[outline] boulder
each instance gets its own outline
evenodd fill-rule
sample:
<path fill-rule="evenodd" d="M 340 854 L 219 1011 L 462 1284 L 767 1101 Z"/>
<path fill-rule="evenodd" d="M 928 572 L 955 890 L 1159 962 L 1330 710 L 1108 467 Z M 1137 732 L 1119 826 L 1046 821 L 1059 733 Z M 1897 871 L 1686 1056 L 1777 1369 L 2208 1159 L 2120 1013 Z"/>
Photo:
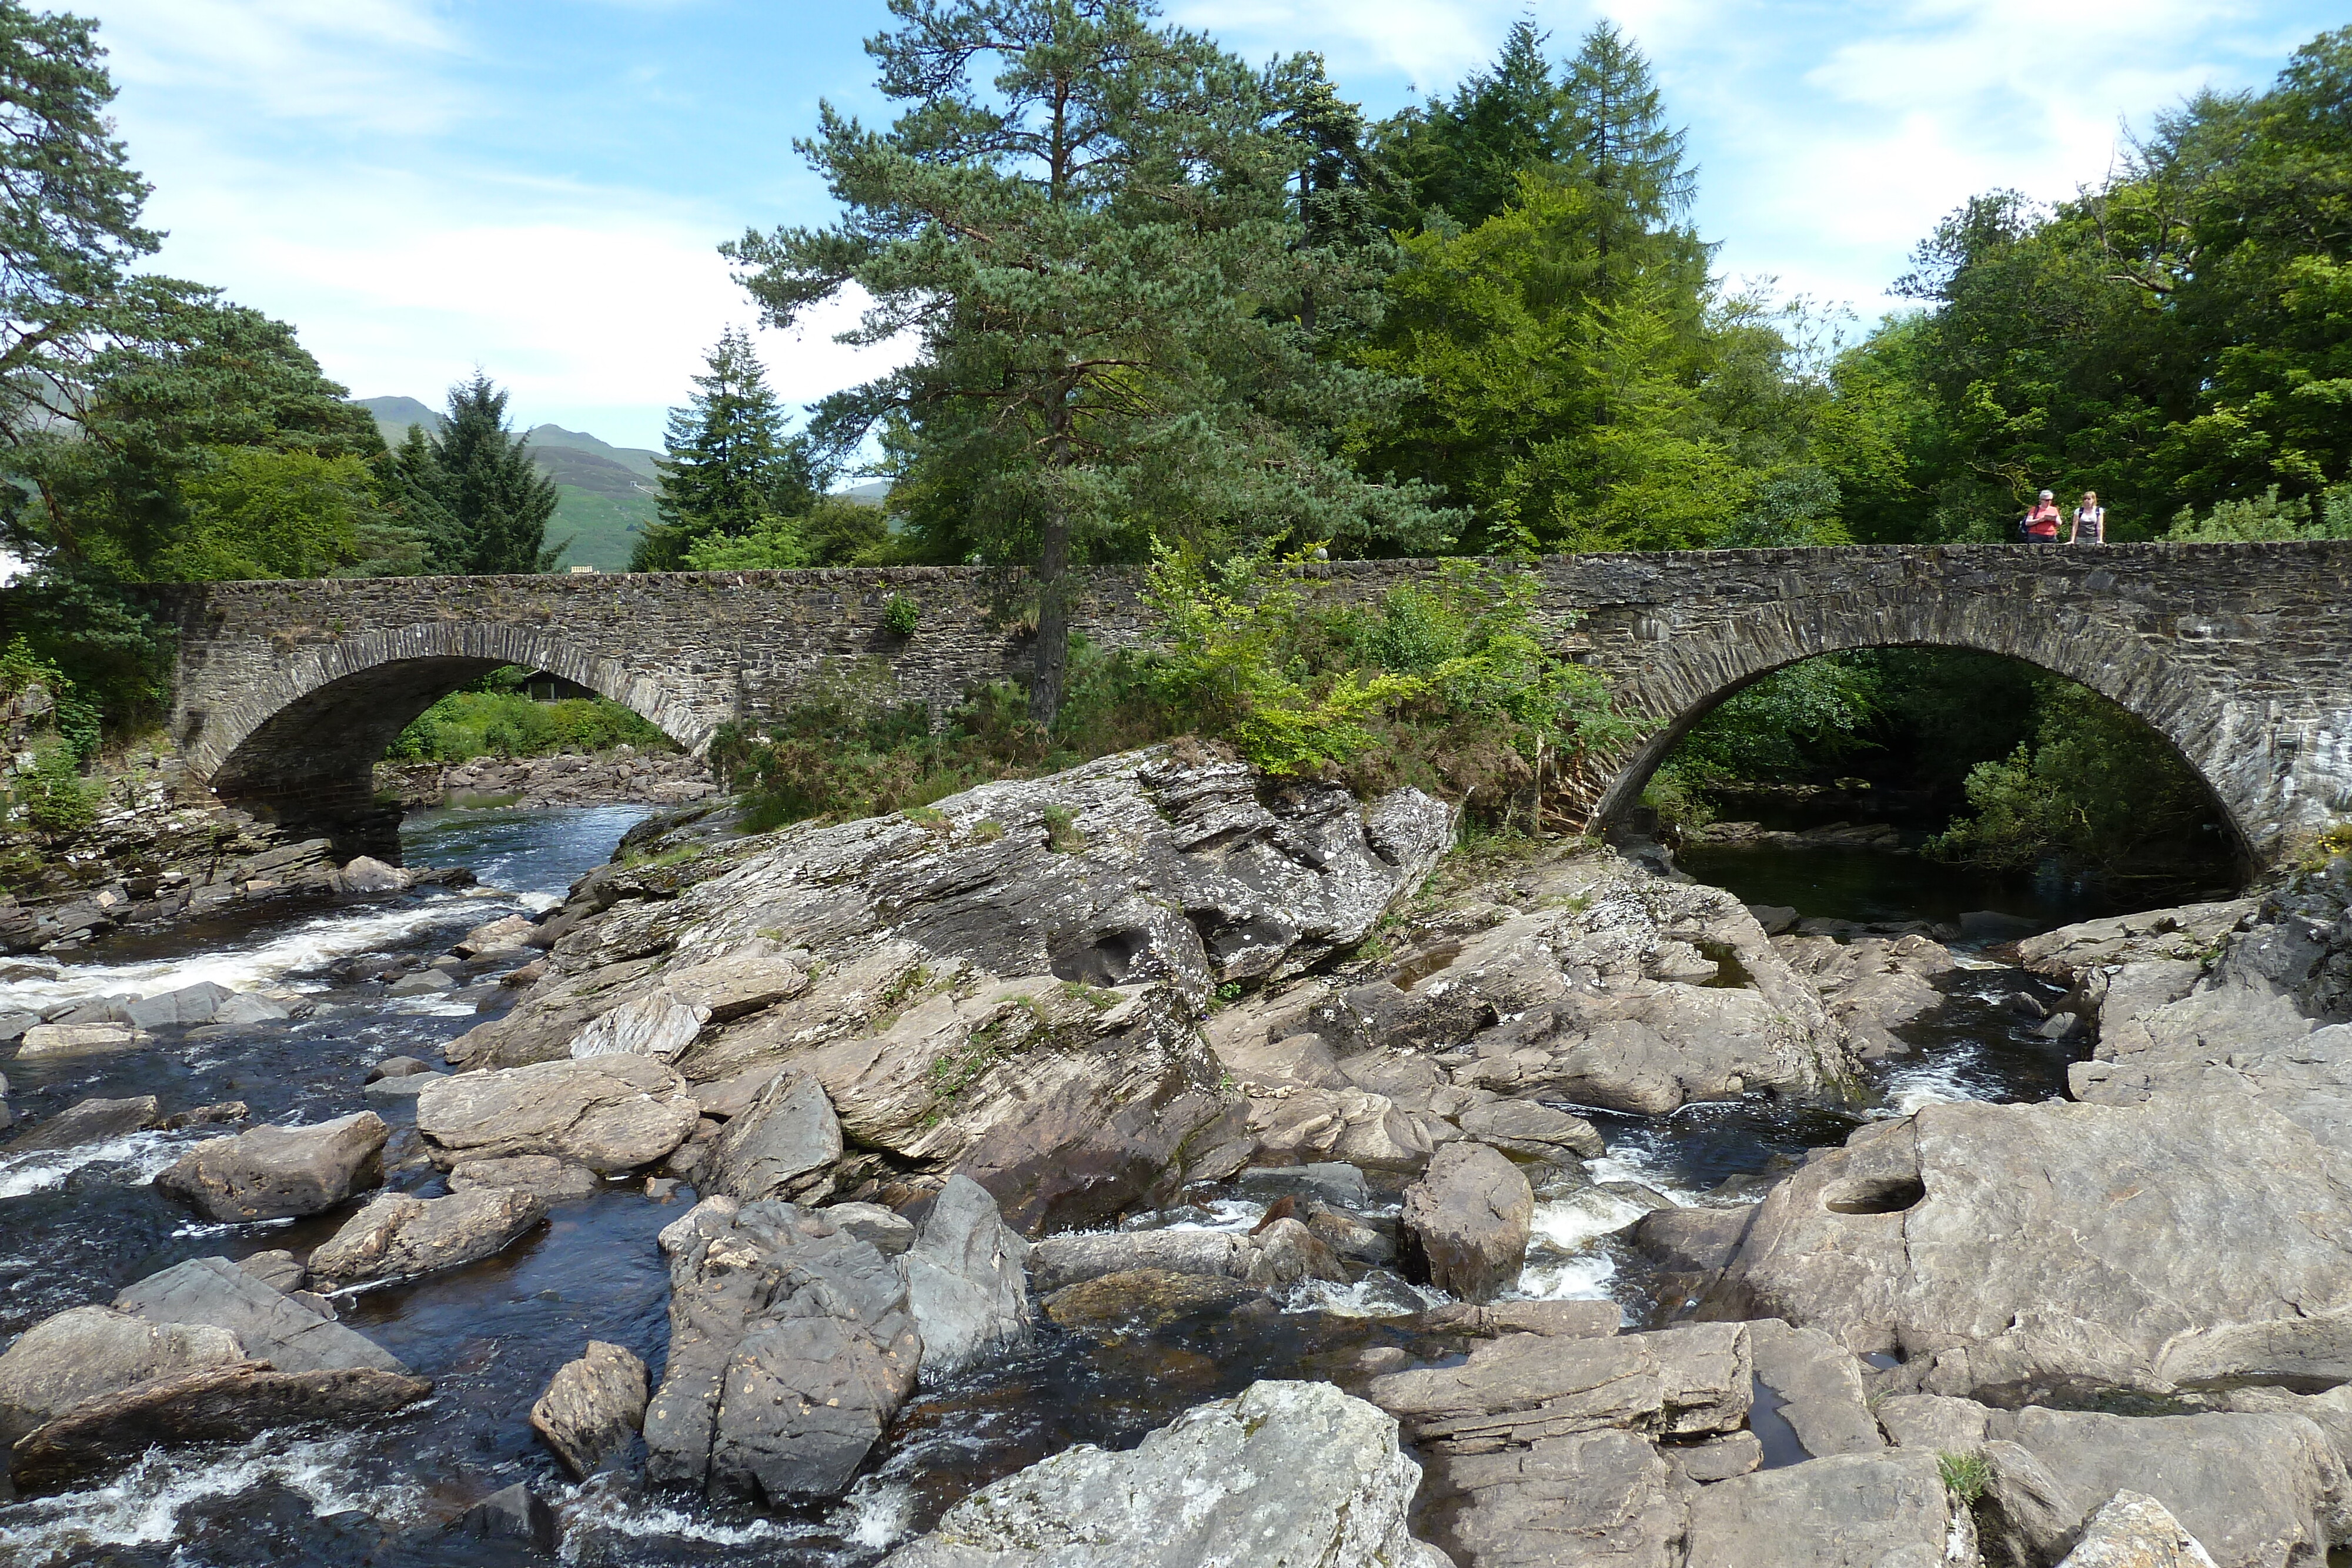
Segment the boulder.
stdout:
<path fill-rule="evenodd" d="M 1101 1222 L 1144 1200 L 1173 1196 L 1185 1142 L 1222 1113 L 1215 1065 L 1194 1030 L 1180 993 L 1163 983 L 1111 989 L 1081 988 L 1046 976 L 936 991 L 910 1004 L 881 1032 L 832 1042 L 792 1058 L 792 1065 L 821 1082 L 849 1140 L 888 1153 L 915 1169 L 960 1170 L 990 1190 L 1013 1225 L 1029 1234 Z M 738 1041 L 785 1027 L 772 1016 L 745 1023 Z"/>
<path fill-rule="evenodd" d="M 698 1122 L 698 1113 L 676 1071 L 657 1061 L 629 1054 L 612 1054 L 488 1071 L 461 1073 L 429 1086 L 417 1098 L 416 1124 L 431 1156 L 442 1166 L 520 1155 L 553 1155 L 607 1176 L 653 1164 L 681 1144 Z"/>
<path fill-rule="evenodd" d="M 1699 1488 L 1690 1500 L 1687 1531 L 1687 1568 L 1933 1568 L 1976 1560 L 1972 1516 L 1944 1484 L 1937 1455 L 1907 1449 L 1832 1457 L 1741 1476 Z"/>
<path fill-rule="evenodd" d="M 521 1155 L 459 1162 L 449 1170 L 448 1185 L 453 1194 L 485 1188 L 518 1189 L 548 1200 L 584 1197 L 603 1189 L 604 1183 L 595 1172 L 583 1166 L 547 1155 Z"/>
<path fill-rule="evenodd" d="M 1689 1437 L 1735 1431 L 1745 1426 L 1750 1404 L 1753 1367 L 1747 1324 L 1704 1324 L 1602 1339 L 1514 1333 L 1476 1345 L 1463 1364 L 1395 1373 L 1371 1381 L 1366 1396 L 1399 1418 L 1406 1436 L 1426 1455 L 1451 1456 L 1529 1448 L 1543 1439 L 1616 1427 L 1653 1437 Z"/>
<path fill-rule="evenodd" d="M 249 1221 L 316 1214 L 381 1181 L 380 1156 L 390 1130 L 373 1113 L 362 1112 L 326 1122 L 302 1126 L 264 1125 L 241 1134 L 199 1142 L 154 1180 L 160 1189 L 182 1197 L 217 1221 Z"/>
<path fill-rule="evenodd" d="M 1062 1327 L 1074 1330 L 1153 1333 L 1205 1312 L 1224 1313 L 1241 1303 L 1260 1298 L 1262 1292 L 1229 1276 L 1184 1273 L 1155 1269 L 1137 1269 L 1106 1274 L 1066 1286 L 1044 1298 L 1042 1304 L 1046 1315 Z"/>
<path fill-rule="evenodd" d="M 330 1309 L 304 1304 L 224 1259 L 214 1257 L 190 1260 L 133 1283 L 116 1294 L 114 1308 L 156 1324 L 206 1324 L 233 1333 L 246 1355 L 289 1373 L 367 1369 L 406 1375 L 408 1369 L 382 1347 L 334 1319 Z"/>
<path fill-rule="evenodd" d="M 1484 1145 L 1454 1144 L 1437 1151 L 1426 1176 L 1405 1192 L 1402 1222 L 1409 1243 L 1407 1261 L 1433 1284 L 1468 1301 L 1485 1301 L 1517 1283 L 1531 1233 L 1534 1197 L 1525 1176 L 1504 1155 Z"/>
<path fill-rule="evenodd" d="M 884 1568 L 1166 1568 L 1216 1563 L 1327 1568 L 1445 1568 L 1447 1558 L 1412 1537 L 1406 1519 L 1420 1476 L 1418 1467 L 1399 1450 L 1395 1424 L 1371 1406 L 1325 1384 L 1260 1381 L 1237 1397 L 1194 1407 L 1126 1453 L 1077 1445 L 979 1490 L 949 1511 L 934 1531 L 886 1558 Z"/>
<path fill-rule="evenodd" d="M 373 857 L 362 855 L 350 860 L 336 874 L 336 883 L 341 892 L 350 894 L 370 895 L 399 891 L 408 886 L 411 879 L 405 873 Z"/>
<path fill-rule="evenodd" d="M 2033 1407 L 1994 1418 L 1993 1430 L 2027 1450 L 2072 1499 L 2088 1501 L 2130 1488 L 2156 1499 L 2202 1544 L 2221 1568 L 2266 1568 L 2272 1564 L 2321 1561 L 2352 1524 L 2352 1488 L 2341 1461 L 2313 1423 L 2296 1416 L 2219 1413 L 2185 1416 L 2134 1417 Z"/>
<path fill-rule="evenodd" d="M 512 914 L 473 928 L 450 949 L 457 956 L 470 958 L 490 952 L 516 947 L 535 929 L 536 922 L 527 914 Z"/>
<path fill-rule="evenodd" d="M 2352 1379 L 2352 1189 L 2335 1174 L 2341 1154 L 2245 1094 L 2159 1098 L 2142 1105 L 1945 1103 L 1858 1131 L 1846 1146 L 1812 1160 L 1765 1196 L 1734 1260 L 1701 1308 L 1703 1315 L 1779 1318 L 1825 1332 L 1854 1354 L 1902 1353 L 1917 1367 L 1922 1391 L 2015 1405 L 2068 1391 L 2089 1396 L 2252 1382 L 2317 1387 Z M 2019 1244 L 2034 1236 L 2067 1236 L 2063 1249 Z"/>
<path fill-rule="evenodd" d="M 1497 1100 L 1468 1105 L 1454 1117 L 1464 1136 L 1523 1156 L 1565 1165 L 1602 1156 L 1606 1150 L 1599 1133 L 1584 1119 L 1530 1100 Z"/>
<path fill-rule="evenodd" d="M 1750 1343 L 1757 1379 L 1782 1400 L 1778 1413 L 1788 1422 L 1808 1455 L 1818 1458 L 1838 1454 L 1876 1451 L 1887 1446 L 1868 1405 L 1860 1364 L 1855 1356 L 1819 1329 L 1793 1329 L 1775 1319 L 1748 1323 Z"/>
<path fill-rule="evenodd" d="M 747 1204 L 714 1197 L 660 1232 L 671 1269 L 670 1344 L 665 1373 L 644 1419 L 650 1479 L 719 1494 L 751 1492 L 773 1500 L 841 1495 L 915 1385 L 921 1348 L 907 1307 L 907 1285 L 897 1264 L 822 1215 L 780 1200 Z"/>
<path fill-rule="evenodd" d="M 241 1363 L 247 1358 L 234 1333 L 206 1324 L 153 1322 L 101 1306 L 84 1306 L 59 1312 L 27 1328 L 0 1356 L 0 1449 L 89 1399 L 202 1368 Z"/>
<path fill-rule="evenodd" d="M 429 968 L 403 976 L 393 981 L 387 988 L 387 996 L 397 998 L 439 994 L 455 990 L 457 984 L 449 975 L 442 971 Z"/>
<path fill-rule="evenodd" d="M 908 1308 L 921 1343 L 920 1372 L 927 1378 L 944 1377 L 990 1355 L 1026 1343 L 1032 1320 L 1025 1277 L 1026 1242 L 1003 1223 L 995 1201 L 976 1183 L 958 1174 L 950 1176 L 934 1200 L 912 1245 L 899 1260 L 907 1283 Z"/>
<path fill-rule="evenodd" d="M 214 1012 L 209 1027 L 225 1029 L 284 1020 L 293 1016 L 293 1009 L 275 998 L 253 993 L 238 993 L 221 1001 Z"/>
<path fill-rule="evenodd" d="M 478 1540 L 520 1542 L 542 1552 L 553 1552 L 557 1544 L 558 1525 L 553 1508 L 526 1482 L 517 1482 L 483 1499 L 462 1516 L 457 1526 L 467 1534 Z"/>
<path fill-rule="evenodd" d="M 44 1023 L 25 1030 L 16 1053 L 19 1060 L 81 1055 L 128 1050 L 145 1043 L 152 1038 L 146 1032 L 126 1022 L 79 1023 Z"/>
<path fill-rule="evenodd" d="M 2133 1490 L 2120 1490 L 2090 1519 L 2074 1548 L 2058 1568 L 2218 1568 L 2215 1560 L 2157 1500 Z"/>
<path fill-rule="evenodd" d="M 1042 1294 L 1109 1274 L 1142 1270 L 1230 1279 L 1269 1290 L 1311 1276 L 1344 1284 L 1347 1275 L 1336 1258 L 1296 1218 L 1278 1218 L 1249 1236 L 1187 1228 L 1067 1234 L 1048 1237 L 1028 1246 L 1030 1281 Z"/>
<path fill-rule="evenodd" d="M 707 1007 L 682 1000 L 667 985 L 618 1005 L 590 1021 L 571 1041 L 569 1054 L 577 1059 L 612 1053 L 630 1053 L 671 1062 L 696 1040 L 711 1014 Z"/>
<path fill-rule="evenodd" d="M 229 988 L 212 982 L 204 982 L 132 1002 L 124 1007 L 125 1020 L 140 1029 L 200 1025 L 213 1021 L 221 1003 L 237 994 Z"/>
<path fill-rule="evenodd" d="M 1467 1568 L 1550 1568 L 1568 1563 L 1605 1568 L 1679 1568 L 1686 1511 L 1681 1493 L 1687 1487 L 1666 1453 L 1641 1436 L 1613 1427 L 1542 1438 L 1527 1447 L 1432 1461 L 1439 1494 L 1429 1509 L 1431 1537 Z M 1717 1466 L 1735 1474 L 1752 1467 L 1734 1460 Z M 1704 1459 L 1721 1461 L 1724 1456 L 1709 1451 Z M 1695 1450 L 1673 1449 L 1677 1458 Z"/>
<path fill-rule="evenodd" d="M 289 1249 L 275 1249 L 250 1254 L 237 1260 L 238 1269 L 274 1289 L 286 1293 L 300 1289 L 306 1277 L 306 1269 Z"/>
<path fill-rule="evenodd" d="M 309 1257 L 308 1270 L 312 1277 L 340 1287 L 416 1275 L 475 1261 L 502 1250 L 545 1218 L 544 1200 L 517 1187 L 475 1187 L 430 1200 L 404 1193 L 385 1193 L 375 1197 Z"/>
<path fill-rule="evenodd" d="M 242 1442 L 275 1427 L 388 1415 L 428 1396 L 433 1385 L 425 1380 L 368 1367 L 286 1373 L 255 1360 L 196 1369 L 87 1399 L 19 1440 L 12 1452 L 12 1469 L 20 1486 L 50 1487 L 97 1468 L 132 1460 L 158 1443 Z"/>
<path fill-rule="evenodd" d="M 840 1124 L 822 1084 L 812 1075 L 779 1072 L 748 1106 L 726 1124 L 702 1184 L 706 1191 L 752 1202 L 772 1197 L 814 1203 L 832 1193 L 831 1167 L 842 1157 L 844 1145 Z"/>
<path fill-rule="evenodd" d="M 363 1085 L 362 1092 L 368 1099 L 387 1102 L 413 1099 L 421 1094 L 430 1083 L 446 1080 L 450 1074 L 429 1071 L 377 1079 Z"/>
<path fill-rule="evenodd" d="M 112 1141 L 156 1126 L 163 1119 L 155 1096 L 139 1096 L 117 1100 L 89 1099 L 79 1103 L 17 1136 L 6 1146 L 11 1153 L 42 1150 L 58 1150 Z"/>
<path fill-rule="evenodd" d="M 364 1081 L 368 1085 L 385 1080 L 428 1073 L 433 1071 L 428 1063 L 415 1057 L 394 1055 L 379 1060 L 370 1069 Z"/>
<path fill-rule="evenodd" d="M 857 1202 L 830 1205 L 824 1211 L 828 1222 L 875 1247 L 885 1257 L 899 1257 L 912 1246 L 917 1234 L 916 1227 L 905 1218 L 877 1204 Z"/>
<path fill-rule="evenodd" d="M 624 1347 L 591 1340 L 583 1356 L 560 1368 L 530 1412 L 530 1422 L 575 1479 L 584 1479 L 609 1457 L 623 1450 L 642 1424 L 648 1401 L 648 1371 L 643 1361 Z"/>
<path fill-rule="evenodd" d="M 1984 1462 L 1985 1484 L 1977 1506 L 1982 1551 L 1996 1568 L 2053 1568 L 2082 1532 L 2084 1511 L 2075 1495 L 2046 1469 L 2031 1451 L 2011 1441 L 1960 1446 L 1952 1451 L 1979 1453 Z"/>

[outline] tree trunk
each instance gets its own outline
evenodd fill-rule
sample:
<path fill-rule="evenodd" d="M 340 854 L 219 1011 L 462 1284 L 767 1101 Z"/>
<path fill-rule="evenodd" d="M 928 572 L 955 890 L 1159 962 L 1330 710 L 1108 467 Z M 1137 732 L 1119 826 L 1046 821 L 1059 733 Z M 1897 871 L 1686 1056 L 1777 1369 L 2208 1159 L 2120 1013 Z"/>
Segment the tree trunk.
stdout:
<path fill-rule="evenodd" d="M 1066 507 L 1059 497 L 1055 497 L 1045 518 L 1038 571 L 1039 617 L 1029 698 L 1029 716 L 1041 724 L 1050 727 L 1064 698 L 1067 661 L 1068 608 L 1066 594 L 1071 528 Z"/>

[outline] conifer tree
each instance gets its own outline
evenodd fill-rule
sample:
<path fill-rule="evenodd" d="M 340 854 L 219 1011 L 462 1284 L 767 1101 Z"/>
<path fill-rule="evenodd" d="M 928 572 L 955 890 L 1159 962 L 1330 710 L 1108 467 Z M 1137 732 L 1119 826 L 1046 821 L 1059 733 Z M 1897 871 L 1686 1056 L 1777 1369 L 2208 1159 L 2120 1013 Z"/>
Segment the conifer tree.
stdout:
<path fill-rule="evenodd" d="M 404 489 L 420 499 L 418 517 L 429 533 L 432 569 L 446 574 L 530 573 L 551 570 L 569 539 L 548 546 L 544 532 L 559 501 L 554 484 L 530 460 L 526 441 L 506 426 L 507 394 L 478 371 L 472 380 L 451 387 L 443 429 L 429 437 L 415 430 L 393 460 Z"/>
<path fill-rule="evenodd" d="M 1124 0 L 889 0 L 898 28 L 869 41 L 886 94 L 907 107 L 888 131 L 872 131 L 824 105 L 819 136 L 801 144 L 846 212 L 836 226 L 751 234 L 726 249 L 770 319 L 782 326 L 854 282 L 875 302 L 848 341 L 876 344 L 908 332 L 921 346 L 905 370 L 826 402 L 815 421 L 832 451 L 851 451 L 878 424 L 898 481 L 891 506 L 932 557 L 1035 563 L 1040 625 L 1030 711 L 1048 721 L 1058 708 L 1066 652 L 1066 570 L 1087 556 L 1139 558 L 1154 535 L 1219 545 L 1283 532 L 1359 549 L 1435 542 L 1448 519 L 1427 509 L 1418 490 L 1367 482 L 1339 455 L 1343 433 L 1379 423 L 1402 388 L 1322 353 L 1329 334 L 1352 328 L 1370 303 L 1368 283 L 1329 249 L 1307 245 L 1289 186 L 1299 163 L 1263 78 L 1197 34 L 1158 25 L 1149 7 Z M 1315 326 L 1304 321 L 1303 297 L 1313 289 Z"/>
<path fill-rule="evenodd" d="M 1560 89 L 1562 160 L 1570 177 L 1594 191 L 1595 244 L 1603 261 L 1604 287 L 1612 254 L 1646 240 L 1674 236 L 1696 191 L 1696 171 L 1684 164 L 1686 133 L 1667 124 L 1661 96 L 1645 57 L 1611 24 L 1602 20 L 1588 33 L 1568 68 Z"/>
<path fill-rule="evenodd" d="M 631 570 L 680 570 L 696 543 L 713 537 L 740 538 L 806 514 L 814 504 L 816 486 L 805 441 L 785 435 L 783 411 L 769 387 L 750 336 L 739 328 L 729 328 L 708 355 L 706 371 L 692 378 L 696 390 L 687 404 L 671 410 L 665 437 L 667 455 L 660 463 L 659 522 L 638 538 Z"/>

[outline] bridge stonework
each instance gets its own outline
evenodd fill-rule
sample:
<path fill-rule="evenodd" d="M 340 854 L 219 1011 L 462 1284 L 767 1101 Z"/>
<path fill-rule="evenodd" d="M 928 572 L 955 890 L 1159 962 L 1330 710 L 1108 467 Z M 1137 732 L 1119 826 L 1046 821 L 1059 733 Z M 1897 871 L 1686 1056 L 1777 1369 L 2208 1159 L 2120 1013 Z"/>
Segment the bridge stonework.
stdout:
<path fill-rule="evenodd" d="M 1882 547 L 1551 557 L 1527 566 L 1542 580 L 1538 610 L 1557 644 L 1611 676 L 1620 707 L 1649 727 L 1642 742 L 1584 761 L 1579 806 L 1593 828 L 1622 815 L 1675 741 L 1720 700 L 1775 668 L 1826 652 L 1893 645 L 1968 648 L 2022 660 L 2091 686 L 2152 725 L 2209 783 L 2256 865 L 2271 862 L 2352 808 L 2352 541 L 2278 544 Z M 980 683 L 1027 673 L 1034 604 L 1019 575 L 959 567 L 761 572 L 205 583 L 160 591 L 180 642 L 173 728 L 194 770 L 223 796 L 293 824 L 350 834 L 371 813 L 369 768 L 398 732 L 440 695 L 502 664 L 542 668 L 625 704 L 689 747 L 705 747 L 721 724 L 774 710 L 849 669 L 939 713 Z M 1083 572 L 1073 624 L 1100 645 L 1132 646 L 1147 634 L 1133 568 Z M 1380 561 L 1306 568 L 1318 600 L 1360 601 L 1439 570 L 1435 561 Z M 884 609 L 898 595 L 920 606 L 919 627 L 903 638 L 883 627 Z M 385 824 L 379 810 L 367 836 L 380 847 Z"/>

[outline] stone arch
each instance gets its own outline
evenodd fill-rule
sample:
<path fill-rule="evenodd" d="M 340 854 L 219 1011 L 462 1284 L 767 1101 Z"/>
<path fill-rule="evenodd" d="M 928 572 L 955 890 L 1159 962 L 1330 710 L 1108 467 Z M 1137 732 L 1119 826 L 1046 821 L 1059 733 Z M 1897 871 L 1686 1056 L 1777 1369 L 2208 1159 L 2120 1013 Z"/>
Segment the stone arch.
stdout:
<path fill-rule="evenodd" d="M 404 727 L 443 696 L 495 668 L 509 664 L 547 671 L 629 707 L 693 752 L 706 747 L 717 725 L 671 687 L 614 659 L 584 652 L 557 631 L 498 623 L 433 622 L 347 636 L 307 652 L 232 704 L 205 713 L 197 733 L 182 738 L 192 769 L 222 798 L 291 826 L 314 826 L 340 840 L 352 836 L 346 825 L 372 815 L 373 766 Z M 380 822 L 361 834 L 375 848 L 388 841 Z"/>
<path fill-rule="evenodd" d="M 1906 596 L 1893 601 L 1822 600 L 1773 602 L 1698 635 L 1676 636 L 1667 626 L 1615 689 L 1620 710 L 1657 727 L 1643 739 L 1614 752 L 1587 758 L 1581 777 L 1590 800 L 1589 831 L 1612 826 L 1635 804 L 1656 768 L 1698 721 L 1732 695 L 1778 669 L 1826 653 L 1872 647 L 1937 647 L 1969 650 L 2009 657 L 2077 682 L 2116 703 L 2161 736 L 2205 784 L 2228 822 L 2242 862 L 2258 861 L 2272 770 L 2269 737 L 2240 733 L 2238 710 L 2205 683 L 2189 664 L 2125 630 L 2044 600 Z"/>

